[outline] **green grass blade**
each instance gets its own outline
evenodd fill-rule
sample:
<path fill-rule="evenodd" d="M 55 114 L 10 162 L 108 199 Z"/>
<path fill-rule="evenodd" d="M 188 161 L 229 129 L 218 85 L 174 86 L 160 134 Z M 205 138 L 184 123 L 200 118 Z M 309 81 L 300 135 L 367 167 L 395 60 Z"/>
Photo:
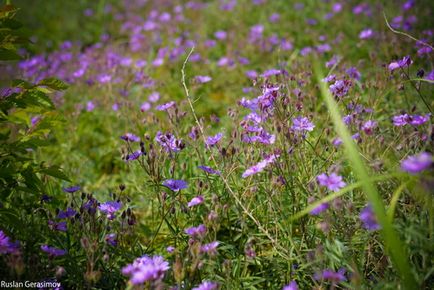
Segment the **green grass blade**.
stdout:
<path fill-rule="evenodd" d="M 369 171 L 362 159 L 356 144 L 352 139 L 350 133 L 343 122 L 336 101 L 327 88 L 326 83 L 322 81 L 323 76 L 318 62 L 314 62 L 314 68 L 321 94 L 326 104 L 335 127 L 335 130 L 343 141 L 346 156 L 351 165 L 354 172 L 359 181 L 363 184 L 362 187 L 366 195 L 368 200 L 372 205 L 373 210 L 381 227 L 380 232 L 385 244 L 385 246 L 391 258 L 393 263 L 400 275 L 405 289 L 416 289 L 417 285 L 414 277 L 410 269 L 406 250 L 404 245 L 400 240 L 390 221 L 387 217 L 383 201 L 378 192 L 377 188 L 371 180 L 369 175 Z"/>

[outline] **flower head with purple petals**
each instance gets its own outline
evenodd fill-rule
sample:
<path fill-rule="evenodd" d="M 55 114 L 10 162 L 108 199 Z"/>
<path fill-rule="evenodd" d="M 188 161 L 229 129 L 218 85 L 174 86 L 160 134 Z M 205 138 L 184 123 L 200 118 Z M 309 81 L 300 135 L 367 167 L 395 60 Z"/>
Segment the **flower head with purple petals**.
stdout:
<path fill-rule="evenodd" d="M 342 176 L 337 175 L 336 173 L 332 173 L 328 176 L 327 174 L 323 173 L 322 172 L 317 178 L 318 183 L 322 186 L 326 186 L 329 190 L 334 191 L 338 191 L 342 188 L 346 186 L 346 184 L 343 180 Z"/>
<path fill-rule="evenodd" d="M 99 208 L 100 211 L 107 215 L 107 217 L 109 220 L 113 220 L 115 217 L 115 213 L 120 210 L 122 206 L 122 202 L 118 201 L 107 201 L 107 202 L 100 204 L 98 208 Z"/>
<path fill-rule="evenodd" d="M 401 168 L 402 170 L 412 174 L 415 174 L 430 168 L 432 166 L 433 162 L 433 155 L 427 152 L 421 152 L 421 153 L 409 157 L 401 162 Z"/>
<path fill-rule="evenodd" d="M 67 252 L 66 250 L 60 249 L 46 245 L 42 245 L 41 248 L 41 250 L 48 254 L 49 256 L 53 257 L 62 256 L 66 254 Z"/>
<path fill-rule="evenodd" d="M 369 203 L 368 205 L 364 207 L 360 213 L 359 217 L 362 222 L 364 227 L 368 230 L 370 231 L 374 231 L 380 229 L 380 225 L 378 223 L 374 213 L 371 205 Z"/>
<path fill-rule="evenodd" d="M 192 290 L 217 290 L 218 288 L 218 284 L 210 281 L 203 281 L 201 284 L 196 287 L 192 288 Z"/>
<path fill-rule="evenodd" d="M 148 281 L 152 281 L 161 280 L 164 276 L 165 272 L 170 268 L 168 262 L 164 260 L 163 256 L 158 256 L 150 257 L 145 255 L 145 256 L 136 259 L 133 263 L 126 266 L 122 268 L 122 274 L 130 278 L 129 282 L 134 285 L 141 285 Z"/>
<path fill-rule="evenodd" d="M 188 187 L 188 183 L 186 181 L 182 180 L 168 179 L 163 182 L 162 185 L 167 187 L 171 190 L 175 192 L 177 192 Z"/>

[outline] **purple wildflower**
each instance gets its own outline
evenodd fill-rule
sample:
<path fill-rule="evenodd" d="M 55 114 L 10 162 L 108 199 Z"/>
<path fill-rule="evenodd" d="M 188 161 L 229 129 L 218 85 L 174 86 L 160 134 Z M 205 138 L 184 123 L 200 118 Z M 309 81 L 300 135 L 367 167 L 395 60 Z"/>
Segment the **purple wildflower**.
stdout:
<path fill-rule="evenodd" d="M 164 273 L 170 268 L 168 262 L 164 260 L 164 258 L 160 256 L 149 257 L 145 255 L 145 256 L 136 259 L 133 263 L 126 266 L 122 268 L 122 274 L 130 277 L 129 282 L 134 285 L 139 285 L 143 284 L 147 281 L 160 280 L 164 277 Z"/>
<path fill-rule="evenodd" d="M 365 29 L 360 32 L 359 37 L 361 39 L 367 39 L 372 38 L 373 34 L 373 30 L 368 28 L 369 29 Z"/>
<path fill-rule="evenodd" d="M 194 197 L 188 202 L 188 207 L 192 207 L 203 203 L 204 201 L 204 197 L 201 195 Z"/>
<path fill-rule="evenodd" d="M 105 236 L 105 239 L 106 243 L 112 246 L 116 246 L 118 242 L 116 238 L 116 234 L 114 233 L 110 233 Z"/>
<path fill-rule="evenodd" d="M 200 225 L 196 227 L 192 227 L 185 229 L 185 231 L 184 232 L 191 237 L 193 237 L 200 238 L 204 236 L 207 230 L 206 226 L 202 224 L 200 224 Z"/>
<path fill-rule="evenodd" d="M 62 190 L 65 192 L 69 193 L 73 193 L 80 190 L 82 188 L 79 186 L 70 186 L 72 187 L 63 188 Z"/>
<path fill-rule="evenodd" d="M 191 290 L 214 290 L 218 289 L 218 284 L 210 281 L 203 281 L 201 284 L 196 287 L 195 287 Z"/>
<path fill-rule="evenodd" d="M 425 170 L 431 167 L 433 163 L 433 156 L 429 153 L 425 152 L 421 152 L 421 153 L 409 157 L 401 162 L 401 168 L 402 170 L 412 174 L 415 174 Z"/>
<path fill-rule="evenodd" d="M 370 231 L 374 231 L 380 229 L 380 225 L 377 222 L 377 220 L 374 213 L 371 205 L 369 203 L 368 205 L 364 207 L 360 213 L 359 217 L 362 222 L 363 222 L 363 226 L 368 230 Z"/>
<path fill-rule="evenodd" d="M 329 86 L 330 90 L 335 96 L 340 97 L 346 96 L 352 84 L 351 81 L 347 80 L 338 80 L 333 84 Z"/>
<path fill-rule="evenodd" d="M 368 120 L 362 126 L 362 130 L 368 135 L 372 135 L 373 131 L 377 126 L 377 122 L 376 121 Z"/>
<path fill-rule="evenodd" d="M 66 254 L 67 252 L 66 250 L 60 249 L 46 245 L 42 245 L 41 248 L 42 252 L 43 251 L 50 255 L 49 256 L 53 257 L 62 256 Z"/>
<path fill-rule="evenodd" d="M 157 102 L 160 98 L 160 94 L 157 92 L 152 92 L 148 97 L 149 102 L 153 103 Z"/>
<path fill-rule="evenodd" d="M 126 134 L 120 137 L 123 140 L 131 142 L 139 142 L 140 140 L 141 139 L 137 136 L 131 133 L 126 133 Z"/>
<path fill-rule="evenodd" d="M 212 78 L 208 76 L 204 76 L 198 75 L 200 76 L 196 76 L 195 79 L 195 81 L 198 83 L 202 83 L 200 84 L 206 83 L 212 80 Z"/>
<path fill-rule="evenodd" d="M 329 203 L 325 202 L 326 203 L 322 203 L 311 210 L 310 213 L 312 215 L 318 215 L 329 208 Z"/>
<path fill-rule="evenodd" d="M 186 189 L 188 186 L 187 182 L 180 180 L 179 180 L 170 179 L 166 180 L 161 184 L 167 187 L 171 190 L 175 192 L 178 192 L 179 190 Z"/>
<path fill-rule="evenodd" d="M 405 56 L 404 58 L 398 61 L 390 63 L 388 67 L 388 68 L 391 72 L 399 68 L 404 68 L 410 66 L 413 62 L 410 57 L 411 56 Z"/>
<path fill-rule="evenodd" d="M 168 246 L 166 249 L 167 252 L 169 253 L 173 253 L 175 251 L 175 247 L 171 246 Z"/>
<path fill-rule="evenodd" d="M 170 108 L 174 107 L 176 105 L 175 101 L 172 101 L 158 106 L 155 108 L 159 111 L 166 111 Z"/>
<path fill-rule="evenodd" d="M 65 219 L 74 217 L 77 213 L 75 210 L 70 207 L 68 207 L 66 211 L 59 211 L 58 215 L 57 216 L 58 219 Z"/>
<path fill-rule="evenodd" d="M 307 117 L 302 117 L 300 116 L 293 119 L 293 125 L 291 128 L 295 131 L 302 131 L 300 132 L 309 131 L 313 131 L 313 130 L 315 126 Z"/>
<path fill-rule="evenodd" d="M 341 269 L 340 269 L 336 272 L 330 269 L 326 269 L 321 272 L 319 272 L 314 275 L 314 279 L 319 281 L 320 280 L 326 280 L 336 283 L 347 280 L 344 274 L 345 274 L 345 269 L 343 268 Z"/>
<path fill-rule="evenodd" d="M 361 77 L 361 73 L 358 71 L 356 67 L 351 67 L 347 69 L 346 72 L 350 77 L 359 81 L 360 81 Z"/>
<path fill-rule="evenodd" d="M 148 102 L 143 102 L 141 106 L 140 107 L 140 111 L 143 112 L 149 111 L 151 108 L 151 104 Z"/>
<path fill-rule="evenodd" d="M 144 153 L 140 150 L 138 150 L 130 154 L 126 154 L 125 161 L 128 161 L 126 162 L 136 160 Z"/>
<path fill-rule="evenodd" d="M 206 144 L 208 147 L 212 147 L 214 146 L 220 141 L 223 136 L 223 134 L 221 133 L 219 133 L 214 136 L 208 136 L 206 139 Z"/>
<path fill-rule="evenodd" d="M 90 112 L 94 110 L 95 109 L 95 105 L 92 101 L 88 101 L 86 105 L 86 111 Z"/>
<path fill-rule="evenodd" d="M 19 247 L 19 242 L 11 242 L 9 237 L 1 230 L 0 231 L 0 254 L 6 254 L 13 253 L 17 251 Z"/>
<path fill-rule="evenodd" d="M 115 212 L 121 209 L 122 205 L 123 204 L 119 201 L 108 201 L 104 203 L 103 203 L 98 207 L 100 211 L 107 215 L 107 217 L 109 220 L 113 220 L 115 217 Z"/>
<path fill-rule="evenodd" d="M 219 242 L 217 241 L 213 241 L 213 242 L 206 244 L 202 245 L 200 250 L 201 250 L 202 253 L 206 253 L 210 255 L 216 255 L 217 253 L 217 248 L 219 244 Z"/>
<path fill-rule="evenodd" d="M 181 151 L 184 147 L 184 143 L 180 139 L 176 139 L 174 135 L 170 133 L 167 133 L 163 134 L 159 131 L 156 136 L 155 139 L 162 147 L 164 147 L 167 152 L 177 152 Z"/>
<path fill-rule="evenodd" d="M 343 180 L 343 178 L 335 173 L 331 173 L 328 177 L 326 173 L 323 173 L 318 176 L 317 175 L 317 180 L 320 185 L 323 186 L 327 187 L 329 190 L 334 191 L 338 191 L 342 188 L 346 186 L 346 184 Z"/>
<path fill-rule="evenodd" d="M 67 223 L 65 222 L 58 222 L 58 223 L 51 220 L 49 220 L 48 223 L 49 226 L 52 230 L 63 231 L 63 232 L 67 231 Z"/>
<path fill-rule="evenodd" d="M 264 170 L 269 164 L 274 162 L 279 156 L 280 155 L 273 154 L 261 161 L 255 165 L 249 168 L 242 174 L 242 178 L 245 178 L 251 175 L 256 174 Z"/>
<path fill-rule="evenodd" d="M 291 281 L 288 285 L 284 286 L 282 290 L 297 290 L 299 289 L 297 284 L 296 281 Z"/>
<path fill-rule="evenodd" d="M 392 118 L 394 126 L 404 126 L 408 124 L 412 125 L 413 126 L 418 126 L 423 124 L 427 122 L 430 118 L 431 114 L 430 115 L 429 113 L 424 116 L 420 115 L 412 115 L 404 114 L 395 116 Z"/>
<path fill-rule="evenodd" d="M 221 172 L 210 167 L 202 165 L 201 165 L 199 166 L 198 167 L 198 168 L 208 173 L 208 174 L 212 174 L 219 175 L 220 173 Z"/>

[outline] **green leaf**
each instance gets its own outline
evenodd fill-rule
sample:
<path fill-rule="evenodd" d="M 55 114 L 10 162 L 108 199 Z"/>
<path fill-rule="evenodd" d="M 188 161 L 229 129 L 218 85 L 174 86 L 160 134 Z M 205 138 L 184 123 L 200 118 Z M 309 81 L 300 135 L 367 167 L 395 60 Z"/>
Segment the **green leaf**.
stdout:
<path fill-rule="evenodd" d="M 2 48 L 0 48 L 0 60 L 5 61 L 18 60 L 22 59 L 22 57 L 14 51 L 10 49 Z"/>
<path fill-rule="evenodd" d="M 68 84 L 58 79 L 54 78 L 47 78 L 38 83 L 38 86 L 46 86 L 54 90 L 64 90 L 68 88 Z"/>
<path fill-rule="evenodd" d="M 51 166 L 51 167 L 43 169 L 39 171 L 40 173 L 44 174 L 60 179 L 68 181 L 70 181 L 70 180 L 66 174 L 62 171 L 60 167 L 56 166 Z"/>

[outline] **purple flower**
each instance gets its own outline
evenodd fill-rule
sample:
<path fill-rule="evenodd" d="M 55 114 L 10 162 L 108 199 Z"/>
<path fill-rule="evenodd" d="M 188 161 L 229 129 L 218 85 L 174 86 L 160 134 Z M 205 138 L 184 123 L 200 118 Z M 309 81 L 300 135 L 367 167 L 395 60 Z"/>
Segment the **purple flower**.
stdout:
<path fill-rule="evenodd" d="M 126 162 L 136 160 L 144 153 L 140 150 L 138 150 L 130 154 L 128 154 L 126 155 L 125 160 Z"/>
<path fill-rule="evenodd" d="M 136 259 L 133 263 L 126 266 L 122 268 L 122 274 L 130 277 L 129 282 L 134 285 L 139 285 L 143 284 L 147 281 L 160 280 L 164 277 L 165 272 L 170 268 L 168 262 L 164 260 L 163 256 L 158 256 L 150 257 L 146 255 Z"/>
<path fill-rule="evenodd" d="M 167 152 L 178 152 L 182 150 L 185 146 L 181 139 L 176 139 L 174 135 L 170 133 L 167 133 L 163 134 L 159 131 L 156 136 L 155 138 L 156 142 L 160 144 Z"/>
<path fill-rule="evenodd" d="M 376 121 L 368 120 L 362 125 L 362 129 L 367 135 L 371 135 L 372 134 L 374 129 L 377 127 L 377 123 Z"/>
<path fill-rule="evenodd" d="M 175 251 L 175 247 L 171 246 L 168 246 L 166 249 L 167 252 L 169 253 L 173 253 Z"/>
<path fill-rule="evenodd" d="M 186 181 L 180 180 L 179 180 L 170 179 L 166 180 L 161 184 L 167 187 L 171 190 L 177 192 L 180 190 L 185 189 L 189 186 L 188 185 Z"/>
<path fill-rule="evenodd" d="M 196 287 L 195 287 L 191 290 L 214 290 L 218 289 L 218 284 L 210 281 L 203 281 L 201 284 Z"/>
<path fill-rule="evenodd" d="M 377 220 L 370 204 L 368 204 L 368 205 L 364 207 L 360 213 L 359 217 L 360 219 L 363 223 L 363 225 L 366 229 L 370 231 L 374 231 L 380 229 L 380 225 L 377 222 Z"/>
<path fill-rule="evenodd" d="M 329 203 L 325 203 L 327 202 L 323 203 L 322 203 L 316 207 L 311 210 L 310 213 L 312 215 L 318 215 L 329 208 Z"/>
<path fill-rule="evenodd" d="M 208 76 L 202 76 L 200 75 L 195 77 L 195 81 L 198 83 L 206 83 L 212 80 L 212 78 Z"/>
<path fill-rule="evenodd" d="M 309 131 L 313 131 L 313 130 L 315 126 L 307 117 L 302 117 L 300 116 L 293 119 L 293 124 L 291 128 L 295 131 L 301 131 L 299 132 Z"/>
<path fill-rule="evenodd" d="M 72 187 L 63 188 L 62 190 L 65 192 L 69 193 L 73 193 L 80 190 L 82 188 L 79 186 L 70 186 Z"/>
<path fill-rule="evenodd" d="M 434 81 L 434 70 L 433 70 L 424 78 L 429 81 Z"/>
<path fill-rule="evenodd" d="M 361 73 L 358 71 L 356 67 L 351 67 L 347 69 L 346 72 L 351 78 L 355 79 L 360 81 L 361 77 Z"/>
<path fill-rule="evenodd" d="M 204 197 L 201 195 L 194 197 L 188 202 L 188 207 L 192 207 L 203 203 L 204 201 Z"/>
<path fill-rule="evenodd" d="M 95 105 L 92 101 L 88 101 L 86 105 L 86 111 L 90 112 L 94 110 L 95 109 Z"/>
<path fill-rule="evenodd" d="M 110 233 L 105 236 L 105 239 L 106 243 L 112 246 L 116 246 L 118 242 L 116 238 L 116 234 L 114 233 Z"/>
<path fill-rule="evenodd" d="M 166 111 L 170 108 L 175 106 L 176 105 L 175 101 L 172 101 L 158 106 L 155 108 L 159 111 Z"/>
<path fill-rule="evenodd" d="M 324 173 L 323 173 L 318 176 L 317 175 L 317 180 L 320 185 L 323 186 L 327 187 L 329 190 L 334 191 L 338 191 L 342 188 L 346 186 L 346 184 L 343 180 L 343 178 L 335 173 L 333 173 L 328 176 Z"/>
<path fill-rule="evenodd" d="M 214 146 L 220 141 L 223 136 L 223 134 L 221 133 L 219 133 L 214 136 L 208 136 L 206 139 L 206 144 L 208 147 L 212 147 Z"/>
<path fill-rule="evenodd" d="M 326 280 L 330 281 L 334 283 L 337 283 L 342 281 L 346 281 L 345 273 L 345 269 L 341 268 L 343 269 L 340 269 L 336 272 L 330 269 L 326 269 L 321 272 L 319 272 L 314 275 L 314 279 L 319 281 L 320 280 Z"/>
<path fill-rule="evenodd" d="M 410 66 L 413 62 L 410 57 L 411 56 L 405 56 L 404 58 L 398 61 L 390 63 L 388 67 L 391 72 L 395 70 L 396 69 L 400 68 L 404 68 Z"/>
<path fill-rule="evenodd" d="M 328 83 L 335 82 L 336 80 L 336 75 L 332 74 L 330 74 L 330 75 L 323 79 L 321 80 L 324 82 Z"/>
<path fill-rule="evenodd" d="M 217 241 L 213 241 L 213 242 L 206 244 L 202 245 L 200 250 L 201 250 L 202 253 L 206 253 L 210 255 L 216 255 L 217 253 L 217 248 L 219 244 L 219 242 Z"/>
<path fill-rule="evenodd" d="M 57 216 L 58 219 L 65 219 L 74 217 L 77 213 L 75 210 L 70 207 L 68 207 L 66 211 L 62 211 L 60 210 Z"/>
<path fill-rule="evenodd" d="M 242 178 L 245 178 L 251 175 L 256 174 L 264 170 L 269 164 L 274 162 L 279 156 L 280 155 L 273 154 L 261 161 L 255 165 L 249 168 L 242 174 Z"/>
<path fill-rule="evenodd" d="M 338 97 L 342 97 L 348 94 L 348 92 L 352 84 L 351 81 L 347 80 L 338 80 L 333 84 L 329 86 L 330 90 L 334 95 Z"/>
<path fill-rule="evenodd" d="M 99 208 L 100 211 L 107 215 L 107 217 L 109 220 L 113 220 L 115 217 L 115 212 L 121 209 L 122 205 L 123 204 L 119 201 L 107 201 L 107 202 L 100 204 L 98 208 Z"/>
<path fill-rule="evenodd" d="M 120 137 L 123 140 L 131 142 L 139 142 L 140 140 L 141 139 L 137 136 L 131 133 L 126 133 L 126 134 Z"/>
<path fill-rule="evenodd" d="M 185 229 L 185 231 L 184 232 L 191 237 L 196 238 L 202 238 L 205 234 L 207 230 L 206 226 L 202 224 L 200 224 L 200 225 L 196 227 L 192 227 Z"/>
<path fill-rule="evenodd" d="M 415 174 L 430 168 L 433 163 L 433 156 L 429 153 L 425 152 L 421 152 L 421 153 L 409 157 L 401 162 L 401 168 L 402 170 L 412 174 Z"/>
<path fill-rule="evenodd" d="M 63 232 L 67 231 L 67 226 L 66 222 L 59 222 L 57 223 L 51 220 L 49 220 L 48 223 L 49 226 L 52 230 L 63 231 Z"/>
<path fill-rule="evenodd" d="M 221 40 L 222 40 L 226 39 L 227 35 L 228 34 L 224 31 L 218 31 L 214 33 L 215 38 Z"/>
<path fill-rule="evenodd" d="M 42 245 L 41 248 L 41 250 L 45 252 L 51 256 L 52 257 L 62 256 L 66 254 L 67 252 L 66 250 L 60 249 L 46 245 Z"/>
<path fill-rule="evenodd" d="M 393 117 L 392 119 L 395 126 L 404 126 L 408 124 L 408 121 L 410 117 L 408 114 L 401 114 L 403 115 L 398 115 Z"/>
<path fill-rule="evenodd" d="M 414 115 L 410 116 L 410 125 L 414 126 L 418 126 L 423 124 L 427 122 L 432 114 L 429 113 L 424 116 L 418 115 Z"/>
<path fill-rule="evenodd" d="M 199 166 L 198 167 L 198 168 L 208 173 L 209 174 L 211 174 L 220 175 L 220 171 L 214 169 L 210 167 L 202 165 L 201 165 Z"/>
<path fill-rule="evenodd" d="M 266 78 L 276 75 L 278 75 L 282 74 L 282 70 L 276 69 L 269 69 L 271 70 L 267 70 L 260 76 Z"/>
<path fill-rule="evenodd" d="M 365 29 L 360 32 L 359 37 L 361 39 L 368 39 L 372 37 L 373 35 L 374 34 L 372 29 Z"/>
<path fill-rule="evenodd" d="M 148 102 L 144 102 L 140 107 L 140 111 L 143 112 L 145 112 L 151 109 L 151 104 Z"/>
<path fill-rule="evenodd" d="M 291 281 L 288 285 L 284 286 L 282 290 L 297 290 L 299 289 L 297 284 L 296 281 Z"/>
<path fill-rule="evenodd" d="M 148 96 L 148 98 L 149 102 L 153 103 L 157 102 L 160 98 L 160 96 L 158 92 L 154 92 L 152 93 Z"/>
<path fill-rule="evenodd" d="M 17 252 L 19 247 L 19 243 L 18 241 L 14 242 L 11 242 L 9 237 L 1 230 L 0 231 L 0 254 L 6 254 L 13 253 Z"/>

